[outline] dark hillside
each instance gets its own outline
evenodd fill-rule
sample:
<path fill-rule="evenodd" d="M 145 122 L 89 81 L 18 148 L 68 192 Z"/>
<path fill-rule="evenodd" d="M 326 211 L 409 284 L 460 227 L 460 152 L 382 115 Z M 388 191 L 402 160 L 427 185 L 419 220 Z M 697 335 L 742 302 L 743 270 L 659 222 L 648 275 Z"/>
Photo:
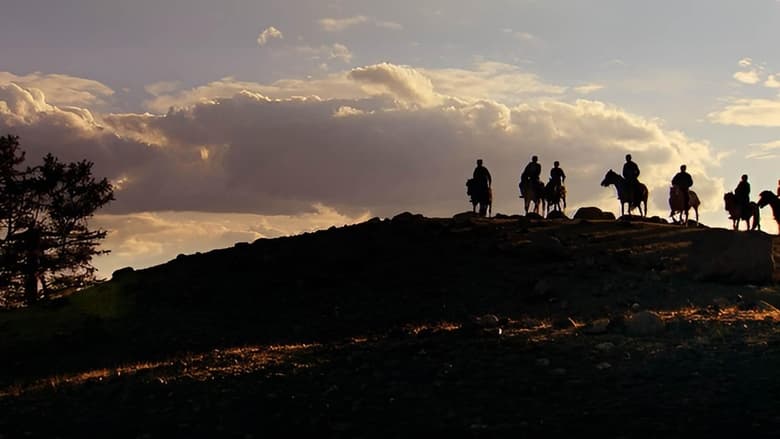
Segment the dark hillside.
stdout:
<path fill-rule="evenodd" d="M 292 237 L 237 244 L 232 248 L 185 256 L 147 270 L 118 272 L 112 281 L 44 307 L 0 313 L 0 433 L 71 437 L 86 432 L 132 437 L 200 434 L 245 437 L 279 429 L 363 436 L 400 436 L 418 430 L 549 433 L 594 432 L 634 437 L 688 428 L 700 431 L 774 431 L 780 423 L 767 409 L 776 400 L 774 372 L 780 364 L 778 326 L 780 297 L 773 281 L 773 241 L 768 235 L 624 220 L 533 220 L 521 217 L 432 219 L 404 213 L 394 218 Z M 742 267 L 736 275 L 717 263 Z M 48 423 L 35 423 L 44 412 L 52 414 Z"/>

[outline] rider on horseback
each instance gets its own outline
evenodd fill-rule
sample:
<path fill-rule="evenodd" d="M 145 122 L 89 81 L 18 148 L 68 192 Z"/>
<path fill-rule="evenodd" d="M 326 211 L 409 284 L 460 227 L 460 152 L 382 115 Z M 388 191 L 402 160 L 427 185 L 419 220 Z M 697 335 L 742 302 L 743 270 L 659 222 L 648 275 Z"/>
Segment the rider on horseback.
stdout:
<path fill-rule="evenodd" d="M 684 164 L 680 166 L 680 172 L 675 175 L 672 180 L 671 184 L 679 189 L 682 195 L 683 199 L 683 207 L 684 211 L 688 211 L 690 207 L 690 199 L 689 188 L 693 185 L 693 181 L 691 175 L 686 172 L 687 167 Z"/>
<path fill-rule="evenodd" d="M 550 171 L 550 187 L 554 190 L 559 192 L 565 180 L 566 176 L 562 168 L 559 167 L 560 164 L 559 161 L 554 161 L 554 167 Z"/>
<path fill-rule="evenodd" d="M 638 193 L 638 177 L 640 174 L 640 170 L 637 164 L 633 162 L 631 154 L 625 155 L 626 162 L 623 167 L 622 174 L 626 182 L 626 188 L 631 200 L 638 200 L 640 197 Z"/>
<path fill-rule="evenodd" d="M 527 187 L 538 187 L 540 184 L 541 166 L 538 162 L 538 157 L 534 155 L 531 162 L 528 163 L 521 175 L 520 182 L 521 198 L 525 197 L 525 192 Z"/>
<path fill-rule="evenodd" d="M 742 175 L 740 182 L 734 191 L 735 201 L 742 211 L 749 206 L 750 202 L 749 198 L 750 192 L 750 185 L 748 182 L 748 175 L 744 174 L 746 175 Z"/>

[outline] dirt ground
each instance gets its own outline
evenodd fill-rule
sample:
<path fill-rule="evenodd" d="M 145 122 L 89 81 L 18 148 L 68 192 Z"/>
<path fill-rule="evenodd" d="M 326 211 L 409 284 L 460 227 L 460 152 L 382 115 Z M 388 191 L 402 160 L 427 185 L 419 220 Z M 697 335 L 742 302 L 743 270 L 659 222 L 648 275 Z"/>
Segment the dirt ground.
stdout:
<path fill-rule="evenodd" d="M 0 313 L 0 347 L 5 354 L 0 367 L 0 437 L 262 437 L 272 433 L 313 433 L 326 437 L 401 437 L 420 432 L 456 433 L 473 437 L 594 435 L 625 438 L 707 434 L 713 436 L 776 437 L 780 432 L 780 378 L 780 310 L 780 292 L 776 284 L 722 283 L 695 279 L 687 269 L 692 240 L 708 229 L 633 221 L 544 221 L 520 217 L 435 219 L 406 215 L 292 238 L 259 241 L 201 255 L 183 256 L 165 265 L 128 274 L 89 292 L 40 309 Z M 84 306 L 113 296 L 112 307 Z"/>

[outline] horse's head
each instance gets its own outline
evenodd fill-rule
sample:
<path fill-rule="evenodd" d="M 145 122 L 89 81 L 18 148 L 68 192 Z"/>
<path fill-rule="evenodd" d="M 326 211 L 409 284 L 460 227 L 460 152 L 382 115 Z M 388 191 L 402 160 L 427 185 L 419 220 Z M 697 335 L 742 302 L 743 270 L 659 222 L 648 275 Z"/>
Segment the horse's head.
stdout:
<path fill-rule="evenodd" d="M 610 184 L 614 184 L 616 180 L 617 175 L 611 168 L 605 175 L 605 176 L 600 185 L 607 188 Z"/>
<path fill-rule="evenodd" d="M 758 206 L 762 208 L 769 204 L 772 200 L 777 198 L 777 197 L 773 192 L 766 190 L 762 191 L 759 195 Z"/>
<path fill-rule="evenodd" d="M 731 210 L 731 209 L 734 205 L 734 200 L 735 196 L 733 192 L 729 192 L 725 194 L 724 195 L 724 201 L 726 210 Z"/>

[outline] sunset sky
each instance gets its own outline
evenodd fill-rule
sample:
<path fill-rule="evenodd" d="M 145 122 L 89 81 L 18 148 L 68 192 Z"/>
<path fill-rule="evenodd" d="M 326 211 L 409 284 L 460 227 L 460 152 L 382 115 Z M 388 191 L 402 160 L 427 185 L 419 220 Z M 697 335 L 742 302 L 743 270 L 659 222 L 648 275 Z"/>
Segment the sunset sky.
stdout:
<path fill-rule="evenodd" d="M 541 1 L 398 0 L 394 1 L 284 0 L 4 0 L 0 6 L 0 133 L 18 134 L 32 163 L 49 151 L 66 160 L 92 159 L 96 175 L 108 177 L 116 186 L 116 201 L 101 211 L 92 224 L 112 231 L 104 244 L 112 253 L 95 261 L 104 276 L 120 266 L 147 267 L 186 253 L 229 246 L 236 242 L 286 235 L 410 211 L 447 217 L 470 208 L 464 185 L 479 157 L 494 175 L 494 213 L 521 213 L 517 177 L 533 154 L 539 155 L 545 179 L 554 160 L 559 160 L 568 175 L 569 213 L 591 204 L 619 213 L 614 189 L 598 185 L 608 169 L 621 170 L 625 154 L 632 153 L 650 190 L 650 215 L 666 217 L 669 180 L 685 162 L 702 202 L 702 222 L 714 226 L 729 226 L 722 196 L 737 185 L 740 174 L 749 173 L 753 199 L 763 189 L 776 190 L 780 172 L 780 1 Z M 769 209 L 762 210 L 764 231 L 778 233 Z"/>

